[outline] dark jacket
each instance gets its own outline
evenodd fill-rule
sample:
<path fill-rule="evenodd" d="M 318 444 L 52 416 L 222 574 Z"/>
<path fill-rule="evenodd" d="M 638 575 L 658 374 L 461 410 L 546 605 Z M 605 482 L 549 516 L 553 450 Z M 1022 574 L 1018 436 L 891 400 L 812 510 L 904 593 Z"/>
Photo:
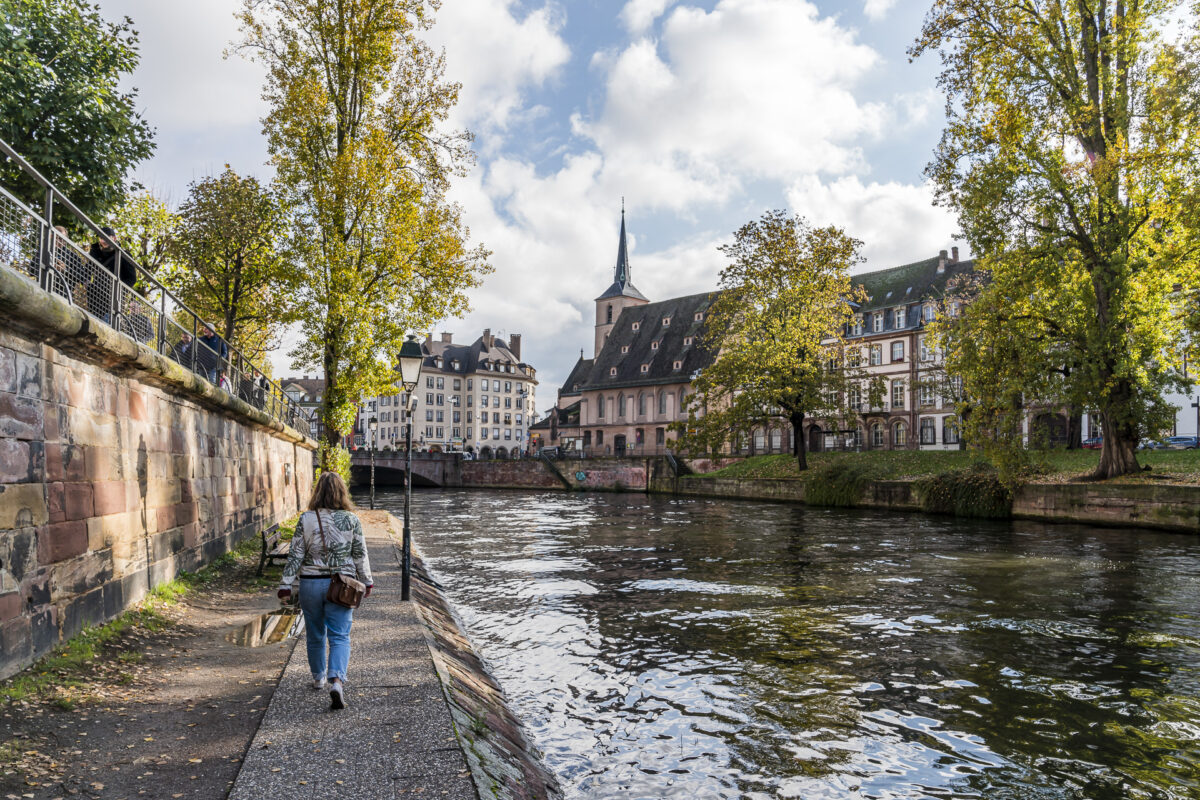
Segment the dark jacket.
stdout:
<path fill-rule="evenodd" d="M 194 347 L 194 342 L 190 341 L 186 342 L 181 341 L 173 346 L 171 353 L 172 358 L 181 364 L 190 364 L 190 360 L 192 356 L 192 351 Z"/>
<path fill-rule="evenodd" d="M 197 349 L 197 364 L 210 371 L 217 369 L 219 361 L 224 361 L 228 355 L 227 345 L 221 337 L 214 333 L 211 337 L 199 336 L 196 341 L 206 346 Z"/>
<path fill-rule="evenodd" d="M 107 250 L 102 249 L 99 242 L 94 242 L 89 251 L 89 256 L 112 274 L 116 274 L 116 264 L 118 249 L 114 247 Z M 128 287 L 133 287 L 136 282 L 136 268 L 132 261 L 123 256 L 121 260 L 119 280 Z"/>

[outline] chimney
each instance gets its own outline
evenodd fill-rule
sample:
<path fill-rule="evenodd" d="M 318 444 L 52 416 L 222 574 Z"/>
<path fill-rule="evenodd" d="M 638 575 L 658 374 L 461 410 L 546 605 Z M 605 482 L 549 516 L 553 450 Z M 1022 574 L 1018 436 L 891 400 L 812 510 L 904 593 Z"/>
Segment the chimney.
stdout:
<path fill-rule="evenodd" d="M 509 338 L 509 351 L 520 361 L 521 338 L 521 334 L 511 334 Z"/>
<path fill-rule="evenodd" d="M 484 329 L 482 336 L 482 342 L 485 349 L 491 349 L 492 345 L 492 338 L 490 329 Z"/>
<path fill-rule="evenodd" d="M 427 332 L 424 342 L 427 345 L 432 343 L 433 339 L 431 332 Z"/>
<path fill-rule="evenodd" d="M 951 263 L 957 264 L 959 261 L 959 249 L 956 245 L 951 248 Z"/>
<path fill-rule="evenodd" d="M 948 255 L 947 250 L 944 249 L 939 252 L 939 257 L 937 269 L 937 273 L 940 274 L 944 273 Z"/>
<path fill-rule="evenodd" d="M 441 332 L 441 342 L 445 344 L 452 344 L 452 333 L 446 332 Z"/>

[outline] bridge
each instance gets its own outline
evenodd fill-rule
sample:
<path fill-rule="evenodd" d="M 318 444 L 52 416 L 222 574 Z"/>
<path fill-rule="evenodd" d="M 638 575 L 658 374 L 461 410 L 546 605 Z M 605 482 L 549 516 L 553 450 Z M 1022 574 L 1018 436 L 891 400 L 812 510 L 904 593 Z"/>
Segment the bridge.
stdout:
<path fill-rule="evenodd" d="M 462 453 L 434 453 L 413 451 L 412 458 L 413 486 L 438 487 L 463 486 L 462 464 L 463 458 Z M 392 450 L 374 452 L 375 480 L 377 486 L 403 486 L 406 469 L 406 459 L 404 450 Z M 367 486 L 370 480 L 371 456 L 369 451 L 360 449 L 352 452 L 351 463 L 351 478 L 354 485 Z"/>

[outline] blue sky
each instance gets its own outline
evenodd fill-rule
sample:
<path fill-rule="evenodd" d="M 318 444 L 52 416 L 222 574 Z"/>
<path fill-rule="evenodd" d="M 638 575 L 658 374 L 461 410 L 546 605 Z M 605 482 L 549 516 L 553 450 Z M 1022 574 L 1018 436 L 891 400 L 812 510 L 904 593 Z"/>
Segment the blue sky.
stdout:
<path fill-rule="evenodd" d="M 921 173 L 939 136 L 942 114 L 935 60 L 909 64 L 905 51 L 918 32 L 927 4 L 908 0 L 863 0 L 841 3 L 800 0 L 445 0 L 429 39 L 446 50 L 450 76 L 464 85 L 453 123 L 475 132 L 478 165 L 452 192 L 464 207 L 473 238 L 492 249 L 495 271 L 475 294 L 471 314 L 436 326 L 470 342 L 484 330 L 523 334 L 523 357 L 540 370 L 539 409 L 547 409 L 581 348 L 591 351 L 594 298 L 612 281 L 622 196 L 627 207 L 633 281 L 652 300 L 712 289 L 722 265 L 717 246 L 738 227 L 770 208 L 788 207 L 821 224 L 839 224 L 864 241 L 865 271 L 925 258 L 954 243 L 955 221 L 935 206 Z M 231 164 L 241 172 L 270 176 L 260 130 L 262 70 L 236 56 L 221 58 L 236 34 L 236 0 L 209 0 L 205 4 L 138 0 L 100 0 L 105 14 L 131 16 L 142 35 L 142 64 L 134 78 L 147 117 L 158 130 L 159 153 L 139 170 L 139 179 L 178 202 L 189 182 Z M 292 373 L 284 352 L 275 357 L 276 374 Z"/>

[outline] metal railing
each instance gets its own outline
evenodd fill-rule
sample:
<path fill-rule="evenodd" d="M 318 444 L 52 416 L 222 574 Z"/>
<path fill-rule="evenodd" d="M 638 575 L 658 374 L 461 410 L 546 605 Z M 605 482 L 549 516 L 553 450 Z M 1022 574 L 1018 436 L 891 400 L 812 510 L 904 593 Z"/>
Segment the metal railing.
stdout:
<path fill-rule="evenodd" d="M 0 265 L 27 277 L 43 290 L 58 295 L 92 317 L 195 372 L 209 382 L 306 435 L 311 435 L 309 419 L 277 383 L 268 379 L 238 349 L 215 334 L 211 338 L 199 336 L 206 323 L 159 282 L 5 142 L 0 139 L 0 153 L 15 163 L 46 192 L 44 213 L 37 213 L 0 186 Z M 79 247 L 53 225 L 55 205 L 66 209 L 78 222 L 109 247 L 101 254 L 104 264 Z"/>

